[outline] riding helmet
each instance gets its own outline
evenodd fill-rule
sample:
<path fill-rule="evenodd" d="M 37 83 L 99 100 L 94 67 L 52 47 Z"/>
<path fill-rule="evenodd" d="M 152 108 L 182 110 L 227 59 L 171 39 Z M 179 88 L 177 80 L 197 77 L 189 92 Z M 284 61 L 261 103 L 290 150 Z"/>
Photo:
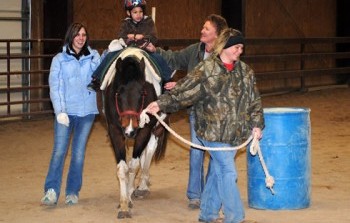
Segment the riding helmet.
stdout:
<path fill-rule="evenodd" d="M 129 10 L 129 11 L 133 9 L 135 7 L 141 7 L 143 11 L 145 11 L 146 3 L 146 1 L 144 0 L 125 0 L 125 10 Z"/>

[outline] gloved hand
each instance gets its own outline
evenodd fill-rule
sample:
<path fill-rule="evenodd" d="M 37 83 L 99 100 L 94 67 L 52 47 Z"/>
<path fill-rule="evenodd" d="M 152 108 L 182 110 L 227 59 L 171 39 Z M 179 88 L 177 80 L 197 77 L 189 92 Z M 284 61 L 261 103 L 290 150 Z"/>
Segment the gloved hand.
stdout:
<path fill-rule="evenodd" d="M 125 46 L 126 48 L 126 45 L 123 39 L 121 38 L 119 39 L 115 39 L 111 41 L 108 47 L 108 50 L 111 52 L 118 51 L 124 48 Z"/>
<path fill-rule="evenodd" d="M 68 113 L 59 113 L 57 116 L 57 122 L 66 126 L 69 127 L 69 118 L 67 114 Z"/>

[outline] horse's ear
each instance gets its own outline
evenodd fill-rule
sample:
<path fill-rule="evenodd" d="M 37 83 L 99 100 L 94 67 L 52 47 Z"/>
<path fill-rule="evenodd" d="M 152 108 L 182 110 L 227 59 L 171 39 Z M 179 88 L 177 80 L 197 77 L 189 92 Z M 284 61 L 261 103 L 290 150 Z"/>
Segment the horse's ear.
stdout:
<path fill-rule="evenodd" d="M 122 75 L 120 75 L 122 72 L 122 64 L 123 60 L 122 58 L 118 58 L 116 63 L 115 66 L 115 78 L 116 82 L 114 83 L 120 83 L 122 79 Z"/>
<path fill-rule="evenodd" d="M 118 58 L 115 66 L 117 70 L 119 70 L 121 66 L 122 62 L 122 58 Z"/>
<path fill-rule="evenodd" d="M 142 71 L 144 72 L 145 70 L 145 62 L 143 57 L 140 62 L 140 66 Z"/>

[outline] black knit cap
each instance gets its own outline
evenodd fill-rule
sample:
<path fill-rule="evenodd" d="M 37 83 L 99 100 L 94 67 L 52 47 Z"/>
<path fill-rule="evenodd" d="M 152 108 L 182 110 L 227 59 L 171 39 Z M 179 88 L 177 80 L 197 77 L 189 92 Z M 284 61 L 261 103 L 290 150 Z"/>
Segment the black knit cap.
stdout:
<path fill-rule="evenodd" d="M 242 35 L 238 35 L 236 36 L 230 36 L 225 45 L 223 49 L 225 49 L 237 44 L 243 44 L 244 46 L 245 41 L 243 36 Z"/>

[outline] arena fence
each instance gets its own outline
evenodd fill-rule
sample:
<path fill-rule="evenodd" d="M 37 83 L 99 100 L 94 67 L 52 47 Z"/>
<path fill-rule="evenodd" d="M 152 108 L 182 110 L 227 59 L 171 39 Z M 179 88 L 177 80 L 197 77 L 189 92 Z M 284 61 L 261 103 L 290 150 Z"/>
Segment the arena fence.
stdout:
<path fill-rule="evenodd" d="M 335 38 L 286 38 L 246 39 L 245 52 L 241 59 L 251 66 L 255 72 L 259 89 L 263 95 L 289 92 L 294 91 L 306 91 L 312 88 L 320 88 L 330 86 L 348 86 L 350 78 L 350 37 L 339 37 Z M 31 39 L 27 40 L 17 39 L 0 39 L 0 123 L 5 121 L 34 119 L 53 116 L 53 112 L 49 97 L 48 75 L 52 58 L 60 49 L 62 45 L 62 39 Z M 165 49 L 178 50 L 198 41 L 198 39 L 161 39 L 157 44 Z M 108 47 L 110 40 L 92 40 L 90 44 L 101 52 Z M 180 72 L 177 78 L 181 78 L 186 72 Z"/>

